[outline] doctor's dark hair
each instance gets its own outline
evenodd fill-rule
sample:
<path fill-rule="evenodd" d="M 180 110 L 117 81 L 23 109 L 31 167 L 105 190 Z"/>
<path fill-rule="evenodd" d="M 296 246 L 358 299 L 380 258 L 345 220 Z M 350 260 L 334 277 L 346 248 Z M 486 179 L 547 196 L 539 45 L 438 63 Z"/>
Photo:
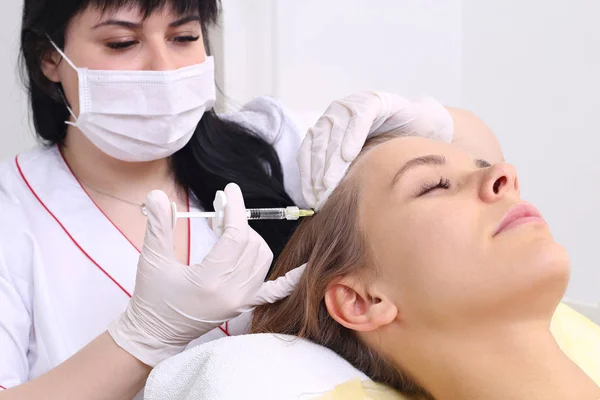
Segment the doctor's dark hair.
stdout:
<path fill-rule="evenodd" d="M 192 193 L 192 200 L 204 209 L 211 210 L 215 192 L 223 189 L 230 181 L 240 185 L 247 208 L 288 206 L 294 203 L 284 189 L 282 167 L 274 147 L 245 126 L 220 118 L 213 110 L 204 114 L 188 144 L 170 158 L 177 182 Z M 21 34 L 21 60 L 23 80 L 27 88 L 34 127 L 38 137 L 45 145 L 64 145 L 66 134 L 65 122 L 70 117 L 62 96 L 62 86 L 47 79 L 42 70 L 42 61 L 53 49 L 46 35 L 50 36 L 59 48 L 64 48 L 65 31 L 72 18 L 92 6 L 106 13 L 124 7 L 139 8 L 145 17 L 168 5 L 181 15 L 196 14 L 200 15 L 207 53 L 210 53 L 207 30 L 215 24 L 221 11 L 221 0 L 24 0 Z M 297 225 L 294 221 L 253 221 L 249 224 L 266 240 L 276 257 Z"/>
<path fill-rule="evenodd" d="M 278 302 L 259 306 L 254 311 L 249 333 L 266 333 L 285 334 L 304 338 L 334 351 L 374 381 L 385 384 L 412 398 L 428 400 L 434 399 L 425 389 L 362 341 L 356 332 L 343 326 L 333 319 L 327 309 L 324 298 L 329 286 L 343 277 L 353 275 L 368 279 L 377 271 L 361 228 L 359 209 L 361 188 L 356 175 L 362 172 L 351 170 L 333 192 L 321 210 L 315 216 L 305 219 L 294 233 L 282 252 L 269 279 L 274 280 L 306 262 L 308 264 L 297 286 L 290 296 Z M 370 149 L 397 136 L 386 134 L 369 140 L 357 160 Z"/>

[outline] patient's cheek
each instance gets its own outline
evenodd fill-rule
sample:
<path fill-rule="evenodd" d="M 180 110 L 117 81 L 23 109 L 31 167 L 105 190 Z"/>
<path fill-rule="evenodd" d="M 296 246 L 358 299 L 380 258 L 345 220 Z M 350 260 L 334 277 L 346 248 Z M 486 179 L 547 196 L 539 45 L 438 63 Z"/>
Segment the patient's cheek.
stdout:
<path fill-rule="evenodd" d="M 478 278 L 477 266 L 485 262 L 481 235 L 475 235 L 473 227 L 476 223 L 472 218 L 457 211 L 453 215 L 449 213 L 441 213 L 434 208 L 397 219 L 390 216 L 387 223 L 378 229 L 374 229 L 369 239 L 384 279 L 389 280 L 390 290 L 395 290 L 412 301 L 419 301 L 425 304 L 435 304 L 440 298 L 442 292 L 455 290 L 460 294 L 466 281 Z"/>

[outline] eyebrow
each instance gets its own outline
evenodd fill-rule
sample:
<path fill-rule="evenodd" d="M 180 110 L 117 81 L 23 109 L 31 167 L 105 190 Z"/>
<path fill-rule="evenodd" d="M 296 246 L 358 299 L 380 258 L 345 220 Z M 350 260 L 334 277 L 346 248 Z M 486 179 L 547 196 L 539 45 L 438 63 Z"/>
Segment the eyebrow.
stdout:
<path fill-rule="evenodd" d="M 438 166 L 446 164 L 446 160 L 444 156 L 440 155 L 427 155 L 414 158 L 405 163 L 398 171 L 391 182 L 391 186 L 394 186 L 398 181 L 406 172 L 419 166 Z M 474 163 L 476 167 L 481 169 L 490 167 L 492 165 L 490 163 L 482 159 L 475 159 Z"/>
<path fill-rule="evenodd" d="M 485 160 L 481 159 L 476 159 L 475 162 L 476 167 L 481 169 L 491 167 L 492 165 L 492 164 Z"/>
<path fill-rule="evenodd" d="M 200 16 L 196 15 L 189 15 L 191 16 L 184 17 L 180 19 L 169 24 L 169 27 L 178 27 L 186 24 L 192 22 L 196 22 L 201 23 L 201 19 Z"/>
<path fill-rule="evenodd" d="M 135 22 L 122 20 L 110 19 L 99 23 L 93 26 L 92 29 L 96 29 L 105 26 L 116 26 L 123 27 L 129 29 L 141 29 L 143 22 Z M 179 27 L 188 23 L 193 22 L 201 22 L 200 16 L 196 15 L 191 15 L 182 18 L 171 23 L 169 25 L 170 28 Z"/>

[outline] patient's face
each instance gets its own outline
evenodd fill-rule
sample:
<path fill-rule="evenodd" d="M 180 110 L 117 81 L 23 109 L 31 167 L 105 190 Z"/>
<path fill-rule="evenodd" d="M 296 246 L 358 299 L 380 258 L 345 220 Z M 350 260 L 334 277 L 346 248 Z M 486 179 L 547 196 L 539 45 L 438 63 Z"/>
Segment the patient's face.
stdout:
<path fill-rule="evenodd" d="M 408 323 L 437 328 L 450 328 L 501 316 L 547 312 L 551 314 L 565 289 L 569 271 L 566 253 L 553 239 L 547 226 L 541 219 L 521 219 L 497 233 L 498 227 L 509 209 L 522 202 L 515 170 L 507 164 L 489 165 L 451 145 L 426 139 L 413 137 L 395 139 L 375 147 L 358 161 L 353 171 L 361 182 L 360 219 L 379 272 L 377 283 L 399 308 L 399 319 Z"/>

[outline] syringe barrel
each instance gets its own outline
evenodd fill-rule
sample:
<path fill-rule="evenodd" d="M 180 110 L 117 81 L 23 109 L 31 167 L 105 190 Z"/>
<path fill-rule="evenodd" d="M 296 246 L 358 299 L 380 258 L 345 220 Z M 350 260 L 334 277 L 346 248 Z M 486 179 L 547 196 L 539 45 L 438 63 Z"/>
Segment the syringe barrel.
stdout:
<path fill-rule="evenodd" d="M 259 209 L 246 209 L 248 220 L 267 220 L 286 219 L 286 215 L 285 208 L 263 208 Z"/>

